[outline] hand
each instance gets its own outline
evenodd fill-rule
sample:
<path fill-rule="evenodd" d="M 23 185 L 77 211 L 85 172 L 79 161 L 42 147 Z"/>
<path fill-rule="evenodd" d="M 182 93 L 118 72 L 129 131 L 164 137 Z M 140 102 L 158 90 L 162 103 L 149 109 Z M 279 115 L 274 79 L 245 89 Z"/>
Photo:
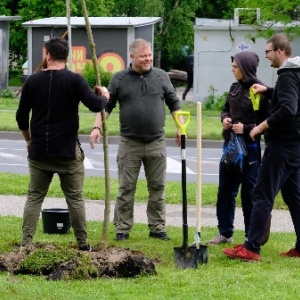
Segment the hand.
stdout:
<path fill-rule="evenodd" d="M 249 134 L 252 140 L 255 141 L 255 136 L 259 135 L 261 132 L 260 128 L 258 127 L 260 126 L 257 126 L 253 128 L 250 132 L 250 134 Z"/>
<path fill-rule="evenodd" d="M 223 126 L 223 127 L 225 130 L 229 130 L 232 126 L 232 119 L 229 117 L 225 117 L 222 122 Z"/>
<path fill-rule="evenodd" d="M 100 143 L 101 136 L 100 129 L 96 128 L 94 128 L 91 133 L 90 136 L 90 140 L 89 140 L 91 148 L 92 149 L 94 149 L 95 145 L 95 142 Z"/>
<path fill-rule="evenodd" d="M 96 92 L 100 95 L 102 95 L 105 96 L 109 101 L 110 95 L 106 87 L 99 86 L 95 86 L 95 92 Z"/>
<path fill-rule="evenodd" d="M 232 127 L 233 132 L 236 134 L 243 134 L 243 127 L 244 127 L 242 123 L 238 122 L 237 124 L 233 124 Z"/>
<path fill-rule="evenodd" d="M 267 87 L 260 84 L 253 84 L 251 88 L 251 90 L 252 88 L 255 95 L 256 95 L 256 94 L 265 92 L 267 89 Z"/>
<path fill-rule="evenodd" d="M 28 152 L 29 152 L 30 146 L 30 140 L 28 141 L 26 141 L 26 147 Z"/>
<path fill-rule="evenodd" d="M 260 134 L 265 131 L 265 130 L 269 128 L 269 126 L 267 120 L 264 121 L 255 127 L 250 131 L 250 134 L 249 134 L 252 140 L 255 140 L 255 136 Z"/>

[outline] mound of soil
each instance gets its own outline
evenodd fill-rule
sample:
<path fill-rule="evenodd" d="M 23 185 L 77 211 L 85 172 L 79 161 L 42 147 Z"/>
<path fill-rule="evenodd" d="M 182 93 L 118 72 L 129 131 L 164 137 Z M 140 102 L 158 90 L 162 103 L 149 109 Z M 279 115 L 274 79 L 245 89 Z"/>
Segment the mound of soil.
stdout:
<path fill-rule="evenodd" d="M 89 252 L 84 252 L 73 249 L 70 249 L 71 253 L 71 259 L 68 253 L 68 261 L 60 261 L 64 255 L 59 255 L 59 251 L 69 251 L 52 244 L 35 243 L 25 248 L 6 253 L 0 255 L 0 271 L 7 271 L 13 274 L 40 274 L 46 276 L 48 280 L 87 279 L 101 277 L 123 278 L 134 277 L 142 274 L 151 275 L 157 274 L 154 263 L 141 252 L 115 247 L 109 247 L 105 249 L 98 250 L 94 249 Z M 38 253 L 38 250 L 42 258 L 49 257 L 53 253 L 54 258 L 49 258 L 47 263 L 39 265 L 38 263 L 32 262 L 25 264 L 26 259 L 32 258 L 34 254 Z M 38 264 L 39 268 L 35 268 Z M 43 259 L 36 259 L 39 261 Z M 32 267 L 34 265 L 34 271 Z"/>

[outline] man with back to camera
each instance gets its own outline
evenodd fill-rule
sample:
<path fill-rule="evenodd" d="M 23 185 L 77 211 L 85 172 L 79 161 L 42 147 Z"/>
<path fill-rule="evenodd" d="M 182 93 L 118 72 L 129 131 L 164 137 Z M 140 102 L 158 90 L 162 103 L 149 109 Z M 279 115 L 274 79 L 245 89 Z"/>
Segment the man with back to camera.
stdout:
<path fill-rule="evenodd" d="M 253 190 L 252 196 L 253 208 L 250 223 L 250 228 L 248 238 L 243 245 L 239 245 L 231 249 L 223 249 L 224 254 L 230 258 L 248 261 L 256 261 L 260 260 L 260 254 L 263 236 L 267 226 L 271 213 L 276 195 L 281 190 L 283 200 L 288 206 L 294 226 L 296 234 L 296 242 L 294 247 L 288 251 L 280 254 L 281 256 L 296 257 L 300 257 L 300 151 L 300 56 L 291 58 L 292 50 L 292 45 L 289 39 L 284 35 L 280 34 L 276 34 L 267 40 L 265 54 L 267 59 L 271 62 L 271 66 L 278 69 L 277 73 L 278 77 L 274 88 L 269 88 L 259 84 L 253 84 L 254 93 L 262 93 L 272 96 L 270 113 L 267 119 L 251 130 L 250 135 L 252 139 L 265 130 L 265 137 L 266 145 L 256 184 Z"/>
<path fill-rule="evenodd" d="M 130 44 L 129 49 L 131 62 L 130 67 L 115 74 L 109 86 L 110 99 L 106 107 L 106 118 L 112 112 L 118 101 L 120 110 L 120 141 L 117 158 L 119 182 L 119 191 L 116 201 L 114 216 L 114 223 L 116 232 L 115 241 L 127 240 L 133 224 L 134 206 L 134 195 L 141 166 L 143 163 L 149 195 L 147 207 L 148 226 L 150 231 L 149 237 L 164 240 L 170 240 L 166 232 L 166 227 L 165 194 L 164 196 L 166 165 L 166 146 L 164 137 L 165 113 L 165 103 L 173 117 L 175 112 L 181 110 L 180 102 L 166 72 L 151 66 L 153 61 L 151 45 L 147 40 L 137 39 Z M 97 114 L 93 129 L 90 136 L 90 144 L 94 149 L 94 141 L 100 141 L 101 114 Z M 180 146 L 180 130 L 176 131 L 176 142 Z M 184 121 L 180 118 L 180 122 Z"/>
<path fill-rule="evenodd" d="M 81 148 L 78 136 L 79 121 L 78 108 L 80 101 L 93 112 L 98 112 L 105 108 L 109 94 L 105 88 L 96 87 L 97 91 L 104 95 L 98 97 L 90 88 L 86 80 L 80 75 L 66 69 L 66 63 L 69 51 L 69 45 L 65 39 L 54 37 L 45 43 L 44 69 L 28 77 L 23 87 L 18 109 L 16 113 L 16 119 L 20 130 L 27 144 L 30 179 L 27 199 L 24 210 L 23 219 L 23 237 L 21 246 L 25 247 L 31 243 L 35 233 L 43 201 L 47 193 L 54 174 L 58 174 L 61 187 L 66 198 L 72 227 L 80 250 L 87 251 L 91 250 L 87 240 L 85 205 L 83 196 L 84 168 L 84 153 Z M 30 113 L 31 118 L 29 123 Z"/>

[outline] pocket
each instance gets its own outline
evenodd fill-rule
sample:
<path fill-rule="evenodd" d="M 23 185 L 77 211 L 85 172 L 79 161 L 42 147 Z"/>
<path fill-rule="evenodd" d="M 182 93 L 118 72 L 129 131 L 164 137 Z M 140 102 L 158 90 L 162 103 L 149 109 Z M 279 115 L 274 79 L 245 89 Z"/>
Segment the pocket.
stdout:
<path fill-rule="evenodd" d="M 126 151 L 128 144 L 129 140 L 127 138 L 123 137 L 121 137 L 118 150 L 117 157 L 117 162 L 119 159 L 123 159 L 125 157 L 127 150 Z"/>
<path fill-rule="evenodd" d="M 85 159 L 85 155 L 84 152 L 79 143 L 76 143 L 76 150 L 75 148 L 76 156 L 76 160 L 81 161 L 83 161 Z"/>

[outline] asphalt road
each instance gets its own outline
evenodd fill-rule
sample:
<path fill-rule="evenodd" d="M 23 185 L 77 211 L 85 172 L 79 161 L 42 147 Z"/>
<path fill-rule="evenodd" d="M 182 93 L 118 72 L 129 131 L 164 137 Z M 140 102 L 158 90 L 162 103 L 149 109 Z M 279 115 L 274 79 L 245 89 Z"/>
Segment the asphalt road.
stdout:
<path fill-rule="evenodd" d="M 28 174 L 27 153 L 24 141 L 22 140 L 20 133 L 16 133 L 9 136 L 7 135 L 0 134 L 0 172 L 10 172 L 20 174 Z M 221 154 L 221 146 L 212 145 L 214 147 L 206 148 L 202 148 L 202 157 L 201 172 L 202 183 L 218 183 L 218 165 Z M 85 153 L 85 164 L 86 176 L 104 176 L 104 163 L 103 146 L 102 144 L 96 145 L 95 149 L 91 149 L 87 142 L 87 138 L 83 136 L 79 140 L 83 140 L 82 147 Z M 175 141 L 167 140 L 167 180 L 172 181 L 181 181 L 181 167 L 182 163 L 181 158 L 181 149 L 174 145 Z M 197 150 L 194 142 L 190 141 L 188 142 L 186 148 L 186 164 L 187 182 L 197 182 Z M 113 178 L 117 178 L 117 171 L 116 158 L 118 146 L 118 138 L 109 143 L 109 154 L 110 176 Z M 141 168 L 140 178 L 145 178 L 143 168 Z"/>

